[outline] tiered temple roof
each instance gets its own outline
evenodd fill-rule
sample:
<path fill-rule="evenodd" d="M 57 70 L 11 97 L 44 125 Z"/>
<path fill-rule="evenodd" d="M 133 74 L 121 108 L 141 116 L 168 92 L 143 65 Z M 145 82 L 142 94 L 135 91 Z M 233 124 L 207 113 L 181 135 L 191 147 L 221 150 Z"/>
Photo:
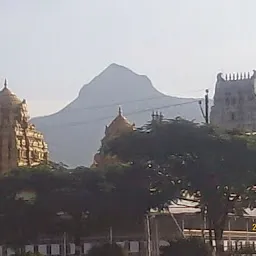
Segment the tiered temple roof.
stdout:
<path fill-rule="evenodd" d="M 38 132 L 33 124 L 29 123 L 29 117 L 27 109 L 27 105 L 25 100 L 21 100 L 7 88 L 7 82 L 5 79 L 4 88 L 0 92 L 0 173 L 6 172 L 19 166 L 33 166 L 48 161 L 48 147 L 44 140 L 42 133 Z"/>

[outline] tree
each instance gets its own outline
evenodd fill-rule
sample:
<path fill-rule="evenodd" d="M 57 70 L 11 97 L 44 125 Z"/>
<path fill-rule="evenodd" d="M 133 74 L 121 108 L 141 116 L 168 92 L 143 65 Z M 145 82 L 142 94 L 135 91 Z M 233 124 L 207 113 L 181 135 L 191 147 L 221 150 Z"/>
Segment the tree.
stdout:
<path fill-rule="evenodd" d="M 209 228 L 214 230 L 217 250 L 222 252 L 222 236 L 228 214 L 236 210 L 236 205 L 239 204 L 244 207 L 251 204 L 249 194 L 254 193 L 251 189 L 256 182 L 255 172 L 256 164 L 254 159 L 256 151 L 248 146 L 247 141 L 234 135 L 222 131 L 209 126 L 198 124 L 178 118 L 174 120 L 167 120 L 157 124 L 150 124 L 145 126 L 131 134 L 124 135 L 109 143 L 105 148 L 106 153 L 111 153 L 118 156 L 122 161 L 130 163 L 142 163 L 147 165 L 161 173 L 171 181 L 175 181 L 181 184 L 181 196 L 185 197 L 188 194 L 193 195 L 203 209 L 207 208 L 207 213 Z"/>
<path fill-rule="evenodd" d="M 112 227 L 123 228 L 131 227 L 133 222 L 139 224 L 144 223 L 145 215 L 149 213 L 151 209 L 156 209 L 161 210 L 166 207 L 166 204 L 171 195 L 175 199 L 177 190 L 174 183 L 172 186 L 166 183 L 166 178 L 158 172 L 147 166 L 139 164 L 133 164 L 128 166 L 124 165 L 108 166 L 104 168 L 105 181 L 108 187 L 108 191 L 102 195 L 104 199 L 102 202 L 104 210 L 102 225 L 107 225 Z"/>
<path fill-rule="evenodd" d="M 45 166 L 31 168 L 19 168 L 5 175 L 0 178 L 0 194 L 1 198 L 0 203 L 0 210 L 1 232 L 0 238 L 3 243 L 8 245 L 15 249 L 16 253 L 21 253 L 25 244 L 31 242 L 35 242 L 39 234 L 47 233 L 51 229 L 54 227 L 54 219 L 56 214 L 56 210 L 53 204 L 50 203 L 52 191 L 58 189 L 58 184 L 57 180 L 59 180 L 57 173 L 54 173 L 52 169 Z"/>
<path fill-rule="evenodd" d="M 58 210 L 56 213 L 59 213 L 62 219 L 69 223 L 68 228 L 69 228 L 68 232 L 74 237 L 74 241 L 76 248 L 76 255 L 80 255 L 82 246 L 81 241 L 81 237 L 90 235 L 97 227 L 98 223 L 94 220 L 98 219 L 98 215 L 104 214 L 104 210 L 101 203 L 104 196 L 104 177 L 100 172 L 96 172 L 87 168 L 83 167 L 79 167 L 66 174 L 66 182 L 64 182 L 62 187 L 53 193 L 51 196 Z"/>
<path fill-rule="evenodd" d="M 1 221 L 1 233 L 3 242 L 19 249 L 15 250 L 20 253 L 23 245 L 30 241 L 35 241 L 38 236 L 43 234 L 46 235 L 62 233 L 65 231 L 74 237 L 76 248 L 76 253 L 80 255 L 81 249 L 81 236 L 89 234 L 95 228 L 96 224 L 97 215 L 103 212 L 100 201 L 104 192 L 103 190 L 104 178 L 100 172 L 95 172 L 85 167 L 81 167 L 68 171 L 61 169 L 56 169 L 49 166 L 40 166 L 32 168 L 20 168 L 9 173 L 9 174 L 0 178 L 0 190 L 1 198 L 5 199 L 0 201 Z"/>

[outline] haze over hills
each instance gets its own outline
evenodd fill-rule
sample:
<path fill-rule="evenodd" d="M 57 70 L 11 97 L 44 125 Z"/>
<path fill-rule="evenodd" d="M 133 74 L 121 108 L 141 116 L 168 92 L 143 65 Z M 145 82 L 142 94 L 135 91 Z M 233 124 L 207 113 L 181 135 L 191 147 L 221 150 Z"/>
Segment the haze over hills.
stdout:
<path fill-rule="evenodd" d="M 112 64 L 88 84 L 84 85 L 80 91 L 78 97 L 72 102 L 60 111 L 54 114 L 47 116 L 35 118 L 31 120 L 44 135 L 49 147 L 52 161 L 67 163 L 70 167 L 82 165 L 88 166 L 92 164 L 93 156 L 97 151 L 100 145 L 100 141 L 104 135 L 105 126 L 107 125 L 116 117 L 119 105 L 122 106 L 124 116 L 128 118 L 130 122 L 134 122 L 137 126 L 141 126 L 151 119 L 152 110 L 157 110 L 162 112 L 166 118 L 172 118 L 180 116 L 190 120 L 194 119 L 199 122 L 203 121 L 201 113 L 196 99 L 190 98 L 180 98 L 165 95 L 155 89 L 147 76 L 143 75 L 139 75 L 124 67 L 116 64 Z"/>

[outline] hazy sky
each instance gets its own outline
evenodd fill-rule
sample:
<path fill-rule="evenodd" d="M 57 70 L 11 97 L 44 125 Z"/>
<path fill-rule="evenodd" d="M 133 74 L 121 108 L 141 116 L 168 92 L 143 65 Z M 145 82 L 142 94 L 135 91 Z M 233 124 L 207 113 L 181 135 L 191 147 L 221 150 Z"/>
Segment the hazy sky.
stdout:
<path fill-rule="evenodd" d="M 252 0 L 21 0 L 0 0 L 0 82 L 3 83 L 4 76 L 8 78 L 10 88 L 21 98 L 27 98 L 30 112 L 32 116 L 52 113 L 61 108 L 76 97 L 82 85 L 88 82 L 110 64 L 114 62 L 128 67 L 139 74 L 146 74 L 151 80 L 156 88 L 170 95 L 193 96 L 201 97 L 204 92 L 194 92 L 207 87 L 212 91 L 214 86 L 216 75 L 219 71 L 228 72 L 242 72 L 256 69 L 256 23 L 255 19 L 256 1 Z"/>

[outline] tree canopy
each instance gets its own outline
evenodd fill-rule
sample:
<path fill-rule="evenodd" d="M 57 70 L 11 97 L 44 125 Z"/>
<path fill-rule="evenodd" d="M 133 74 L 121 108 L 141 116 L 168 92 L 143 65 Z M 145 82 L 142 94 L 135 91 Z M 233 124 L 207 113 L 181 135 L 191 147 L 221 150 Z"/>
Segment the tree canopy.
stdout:
<path fill-rule="evenodd" d="M 81 237 L 88 236 L 94 232 L 103 229 L 142 221 L 145 215 L 153 209 L 160 211 L 169 206 L 171 202 L 180 199 L 186 200 L 188 195 L 192 196 L 207 216 L 209 231 L 213 230 L 218 250 L 222 251 L 222 236 L 228 214 L 233 213 L 242 214 L 245 207 L 255 207 L 256 162 L 255 158 L 256 150 L 251 140 L 241 134 L 226 132 L 207 125 L 201 125 L 178 118 L 174 120 L 164 120 L 159 123 L 150 123 L 131 133 L 123 135 L 105 144 L 101 151 L 107 155 L 115 155 L 123 164 L 105 166 L 103 170 L 80 167 L 69 169 L 65 166 L 53 164 L 29 168 L 20 168 L 0 177 L 0 214 L 1 230 L 0 239 L 3 243 L 19 248 L 26 243 L 34 240 L 42 235 L 60 234 L 66 232 L 74 238 L 77 256 L 81 253 Z"/>
<path fill-rule="evenodd" d="M 46 167 L 34 168 L 21 168 L 13 171 L 6 175 L 0 177 L 0 212 L 1 230 L 0 239 L 2 243 L 10 245 L 11 247 L 20 249 L 23 245 L 30 242 L 34 244 L 41 235 L 48 236 L 66 233 L 73 237 L 76 245 L 76 255 L 81 254 L 81 238 L 113 227 L 118 227 L 122 226 L 126 228 L 136 222 L 141 223 L 144 221 L 144 216 L 153 208 L 162 209 L 166 202 L 166 190 L 176 192 L 174 187 L 166 186 L 165 190 L 163 186 L 159 189 L 159 184 L 164 184 L 163 177 L 157 173 L 147 170 L 136 165 L 128 166 L 118 166 L 112 166 L 103 170 L 97 170 L 84 167 L 61 171 Z"/>
<path fill-rule="evenodd" d="M 179 118 L 174 120 L 167 120 L 157 124 L 151 123 L 139 129 L 133 133 L 124 135 L 110 142 L 105 149 L 106 154 L 113 154 L 123 161 L 131 164 L 142 163 L 160 172 L 172 181 L 178 180 L 181 185 L 181 196 L 192 195 L 198 202 L 204 210 L 207 209 L 207 213 L 209 228 L 214 230 L 217 247 L 221 251 L 221 244 L 224 227 L 229 213 L 234 213 L 238 208 L 251 206 L 255 203 L 253 186 L 256 184 L 256 164 L 255 157 L 256 151 L 243 137 L 217 129 L 208 125 L 201 125 L 185 120 Z"/>

